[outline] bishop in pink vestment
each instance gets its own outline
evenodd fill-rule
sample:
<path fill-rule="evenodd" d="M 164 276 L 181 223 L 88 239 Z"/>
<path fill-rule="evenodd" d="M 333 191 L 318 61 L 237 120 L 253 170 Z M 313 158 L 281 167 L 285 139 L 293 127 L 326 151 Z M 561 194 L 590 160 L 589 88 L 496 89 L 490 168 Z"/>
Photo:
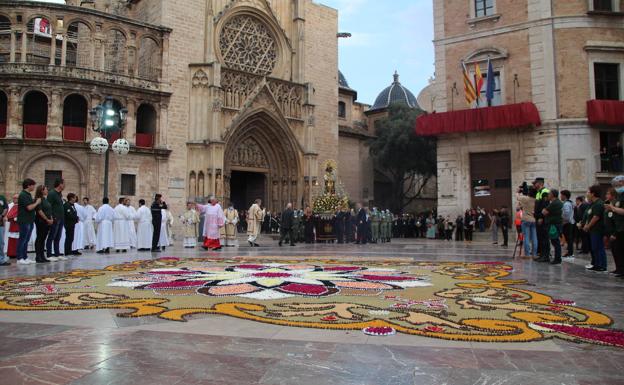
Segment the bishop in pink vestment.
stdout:
<path fill-rule="evenodd" d="M 197 211 L 205 214 L 203 233 L 204 240 L 203 245 L 203 249 L 221 250 L 220 237 L 220 233 L 219 229 L 224 226 L 225 220 L 224 213 L 222 208 L 214 197 L 211 198 L 208 205 L 204 205 L 196 204 Z"/>

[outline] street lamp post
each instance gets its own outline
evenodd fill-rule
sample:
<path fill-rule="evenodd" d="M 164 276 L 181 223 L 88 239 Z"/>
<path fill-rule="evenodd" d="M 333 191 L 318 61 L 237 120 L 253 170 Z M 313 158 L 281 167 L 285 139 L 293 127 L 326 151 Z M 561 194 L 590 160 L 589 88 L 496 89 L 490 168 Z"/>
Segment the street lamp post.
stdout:
<path fill-rule="evenodd" d="M 121 136 L 127 118 L 128 110 L 115 104 L 113 97 L 107 96 L 102 104 L 98 105 L 89 111 L 93 131 L 98 132 L 100 136 L 93 139 L 90 144 L 91 150 L 96 153 L 105 155 L 103 197 L 108 197 L 109 171 L 109 141 L 115 133 L 119 132 Z M 112 151 L 119 155 L 126 155 L 129 151 L 129 144 L 126 139 L 120 138 L 115 140 L 112 145 Z"/>

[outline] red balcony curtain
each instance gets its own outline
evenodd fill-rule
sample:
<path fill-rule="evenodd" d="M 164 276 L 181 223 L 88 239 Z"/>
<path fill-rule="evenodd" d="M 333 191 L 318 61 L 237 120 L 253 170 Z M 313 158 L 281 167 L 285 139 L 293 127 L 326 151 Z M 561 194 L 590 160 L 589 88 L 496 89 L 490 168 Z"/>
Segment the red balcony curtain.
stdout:
<path fill-rule="evenodd" d="M 23 124 L 24 132 L 24 137 L 27 139 L 46 139 L 47 125 L 43 124 Z"/>
<path fill-rule="evenodd" d="M 5 123 L 0 123 L 0 138 L 4 138 L 6 137 L 7 129 L 7 124 Z"/>
<path fill-rule="evenodd" d="M 612 100 L 587 100 L 587 111 L 588 121 L 590 125 L 624 126 L 624 101 Z"/>
<path fill-rule="evenodd" d="M 136 135 L 136 147 L 145 148 L 152 148 L 153 146 L 154 135 L 152 134 L 138 133 Z"/>
<path fill-rule="evenodd" d="M 66 141 L 78 141 L 82 142 L 85 141 L 86 129 L 82 127 L 70 126 L 63 126 L 63 139 Z"/>
<path fill-rule="evenodd" d="M 442 113 L 435 113 L 423 115 L 418 118 L 416 124 L 416 134 L 426 136 L 435 136 L 444 134 L 461 133 L 492 130 L 499 129 L 528 127 L 532 125 L 537 126 L 541 125 L 541 120 L 536 106 L 533 103 L 527 102 L 500 106 L 461 110 Z"/>
<path fill-rule="evenodd" d="M 113 142 L 121 137 L 121 132 L 118 131 L 118 132 L 112 134 L 110 138 L 108 140 L 109 144 L 112 144 Z"/>

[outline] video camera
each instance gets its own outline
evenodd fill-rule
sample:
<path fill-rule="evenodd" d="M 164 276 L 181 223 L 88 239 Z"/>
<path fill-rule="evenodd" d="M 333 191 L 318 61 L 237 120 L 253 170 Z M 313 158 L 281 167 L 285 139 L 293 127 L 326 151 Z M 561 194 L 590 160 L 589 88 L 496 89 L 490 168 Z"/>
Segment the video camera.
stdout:
<path fill-rule="evenodd" d="M 520 187 L 519 185 L 518 192 L 519 193 L 523 195 L 527 196 L 528 194 L 529 187 L 527 182 L 525 180 Z"/>

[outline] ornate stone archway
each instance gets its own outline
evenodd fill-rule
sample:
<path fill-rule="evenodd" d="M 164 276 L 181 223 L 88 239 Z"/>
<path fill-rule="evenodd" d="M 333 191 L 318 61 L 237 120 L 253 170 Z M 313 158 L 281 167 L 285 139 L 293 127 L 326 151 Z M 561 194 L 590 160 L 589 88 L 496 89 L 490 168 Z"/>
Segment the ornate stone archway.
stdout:
<path fill-rule="evenodd" d="M 301 152 L 295 140 L 288 131 L 289 127 L 283 127 L 266 112 L 257 112 L 240 123 L 227 138 L 225 150 L 224 179 L 225 197 L 230 198 L 230 178 L 233 171 L 251 172 L 265 174 L 265 206 L 272 211 L 280 211 L 289 202 L 298 203 L 303 193 L 303 184 Z"/>

